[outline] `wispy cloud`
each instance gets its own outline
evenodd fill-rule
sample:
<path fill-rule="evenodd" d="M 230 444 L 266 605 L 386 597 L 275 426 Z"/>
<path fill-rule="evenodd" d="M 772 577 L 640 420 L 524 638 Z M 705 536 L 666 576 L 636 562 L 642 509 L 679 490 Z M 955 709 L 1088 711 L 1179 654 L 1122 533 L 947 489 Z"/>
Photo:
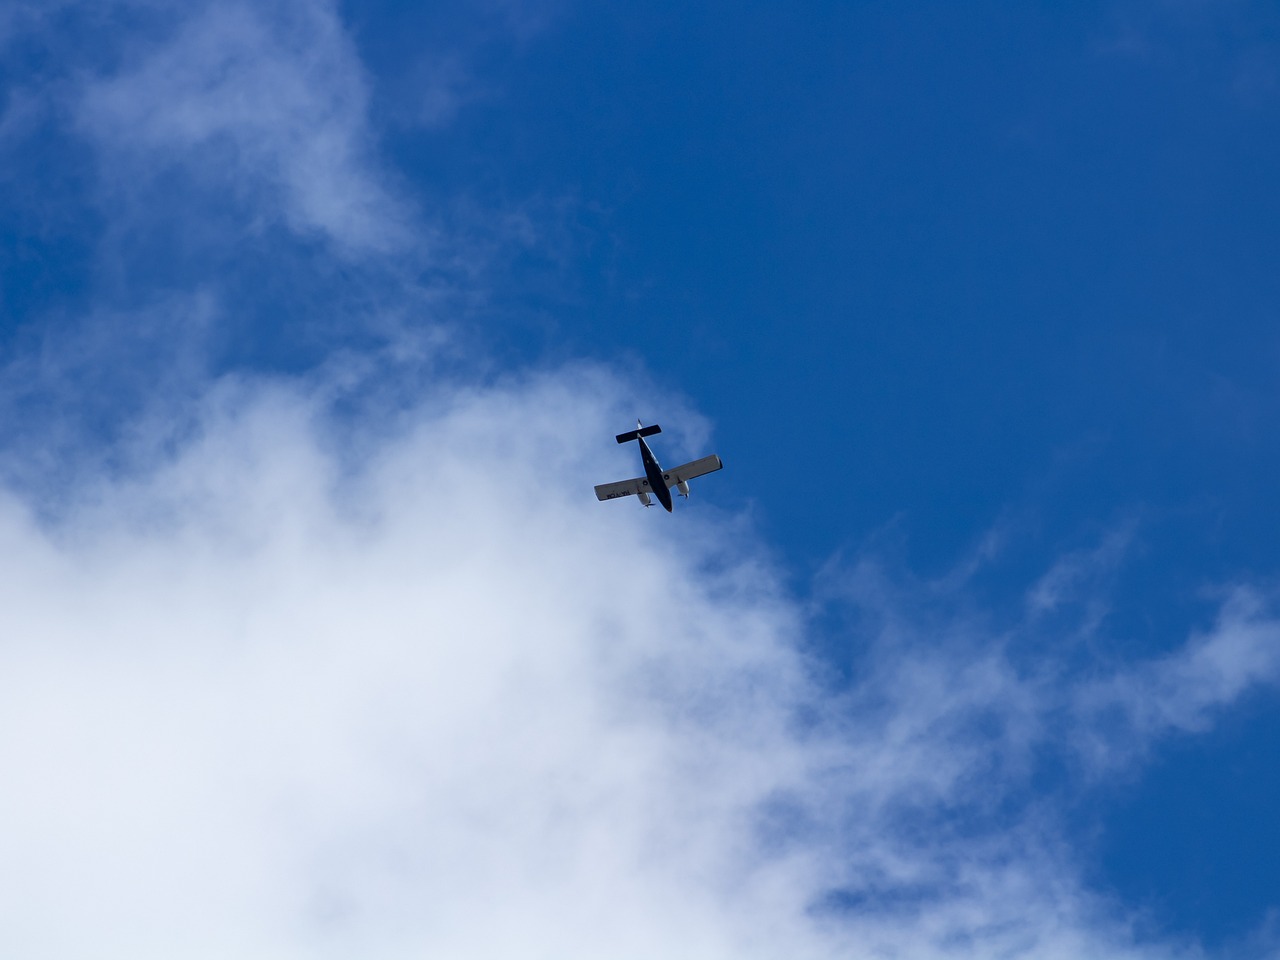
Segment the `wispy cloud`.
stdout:
<path fill-rule="evenodd" d="M 378 168 L 372 132 L 366 121 L 367 85 L 361 65 L 330 4 L 285 1 L 267 4 L 206 4 L 185 12 L 172 35 L 130 50 L 116 71 L 85 79 L 75 111 L 79 128 L 104 152 L 118 189 L 126 189 L 132 177 L 160 177 L 169 166 L 225 191 L 233 201 L 245 203 L 261 213 L 276 209 L 293 231 L 324 237 L 344 253 L 393 252 L 414 241 L 403 201 L 389 196 L 386 171 Z"/>
<path fill-rule="evenodd" d="M 0 383 L 0 473 L 7 485 L 24 491 L 40 509 L 49 508 L 75 489 L 84 475 L 138 468 L 137 456 L 150 460 L 166 445 L 157 441 L 162 432 L 171 440 L 191 424 L 195 405 L 210 381 L 220 309 L 214 297 L 198 290 L 183 294 L 158 295 L 145 306 L 126 311 L 102 307 L 82 317 L 35 325 L 21 332 L 6 358 Z"/>
<path fill-rule="evenodd" d="M 1033 616 L 1049 615 L 1067 605 L 1077 605 L 1083 602 L 1096 601 L 1106 596 L 1108 591 L 1103 587 L 1123 560 L 1125 552 L 1134 535 L 1135 523 L 1129 522 L 1107 534 L 1096 547 L 1072 552 L 1062 557 L 1034 585 L 1027 595 L 1028 612 Z M 1106 610 L 1094 608 L 1088 611 L 1085 621 L 1086 630 L 1096 628 Z"/>
<path fill-rule="evenodd" d="M 1280 620 L 1274 615 L 1275 596 L 1254 586 L 1239 586 L 1230 591 L 1211 630 L 1191 637 L 1184 647 L 1173 653 L 1088 686 L 1081 691 L 1080 705 L 1087 715 L 1099 718 L 1111 744 L 1125 742 L 1115 729 L 1117 722 L 1141 742 L 1172 732 L 1193 732 L 1207 729 L 1219 713 L 1250 692 L 1280 684 Z"/>
<path fill-rule="evenodd" d="M 1111 28 L 1092 45 L 1098 55 L 1136 61 L 1181 73 L 1213 78 L 1215 87 L 1235 101 L 1236 105 L 1255 109 L 1274 106 L 1280 86 L 1276 68 L 1276 49 L 1271 35 L 1273 11 L 1269 4 L 1253 2 L 1220 3 L 1179 0 L 1118 0 L 1110 8 Z"/>
<path fill-rule="evenodd" d="M 236 211 L 244 233 L 279 225 L 302 239 L 324 242 L 345 258 L 402 253 L 422 245 L 429 232 L 378 157 L 376 135 L 368 120 L 369 82 L 332 3 L 322 0 L 179 4 L 161 0 L 124 0 L 98 5 L 68 0 L 56 5 L 17 6 L 0 23 L 0 41 L 19 64 L 25 56 L 38 66 L 11 87 L 4 122 L 11 141 L 31 115 L 54 119 L 94 151 L 107 216 L 156 219 L 186 215 L 194 232 L 211 213 Z M 174 185 L 185 187 L 175 200 Z"/>

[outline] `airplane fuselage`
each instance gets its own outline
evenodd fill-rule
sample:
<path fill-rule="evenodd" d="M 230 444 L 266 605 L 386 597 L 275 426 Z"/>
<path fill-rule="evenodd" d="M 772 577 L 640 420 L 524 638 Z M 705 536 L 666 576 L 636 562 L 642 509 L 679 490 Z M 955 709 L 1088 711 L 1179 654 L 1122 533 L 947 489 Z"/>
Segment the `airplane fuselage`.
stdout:
<path fill-rule="evenodd" d="M 644 469 L 650 492 L 654 494 L 663 507 L 670 513 L 673 509 L 673 501 L 662 468 L 643 437 L 638 437 Z"/>
<path fill-rule="evenodd" d="M 678 466 L 665 472 L 644 438 L 662 432 L 657 423 L 646 427 L 638 420 L 636 430 L 616 435 L 616 442 L 622 444 L 637 440 L 639 444 L 645 476 L 594 486 L 597 499 L 601 501 L 636 495 L 645 507 L 652 505 L 651 496 L 655 496 L 668 513 L 673 512 L 672 486 L 685 498 L 690 494 L 689 481 L 721 469 L 724 463 L 714 454 Z"/>

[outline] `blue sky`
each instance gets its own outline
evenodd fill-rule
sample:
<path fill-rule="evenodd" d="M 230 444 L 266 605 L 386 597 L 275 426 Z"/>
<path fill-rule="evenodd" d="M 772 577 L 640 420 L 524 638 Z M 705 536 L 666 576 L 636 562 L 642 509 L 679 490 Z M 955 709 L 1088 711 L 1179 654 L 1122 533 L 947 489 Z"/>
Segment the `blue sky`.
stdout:
<path fill-rule="evenodd" d="M 638 10 L 570 4 L 60 2 L 0 10 L 0 424 L 10 717 L 0 755 L 28 786 L 1 807 L 6 858 L 27 872 L 9 946 L 27 956 L 68 955 L 77 929 L 132 956 L 190 954 L 190 929 L 248 955 L 546 954 L 714 956 L 968 956 L 1275 956 L 1280 634 L 1275 500 L 1280 224 L 1280 12 L 1265 3 L 891 4 L 649 4 Z M 657 452 L 670 459 L 717 450 L 727 464 L 668 515 L 593 501 L 590 487 L 636 468 L 611 437 L 636 417 L 664 424 Z M 171 900 L 163 877 L 183 877 L 195 895 Z M 66 796 L 84 782 L 100 784 L 102 803 Z M 169 919 L 144 936 L 148 909 Z"/>

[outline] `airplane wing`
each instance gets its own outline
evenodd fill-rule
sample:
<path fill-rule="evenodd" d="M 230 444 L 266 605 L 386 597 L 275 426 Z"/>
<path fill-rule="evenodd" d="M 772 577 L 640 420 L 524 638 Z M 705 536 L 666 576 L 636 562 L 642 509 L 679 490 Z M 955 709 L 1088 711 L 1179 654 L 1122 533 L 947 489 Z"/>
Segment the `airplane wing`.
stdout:
<path fill-rule="evenodd" d="M 724 465 L 717 455 L 711 455 L 664 471 L 664 478 L 668 487 L 675 486 L 678 482 L 693 479 L 721 469 Z"/>
<path fill-rule="evenodd" d="M 642 477 L 611 483 L 596 485 L 595 490 L 598 500 L 603 501 L 650 491 L 650 487 L 647 479 Z"/>

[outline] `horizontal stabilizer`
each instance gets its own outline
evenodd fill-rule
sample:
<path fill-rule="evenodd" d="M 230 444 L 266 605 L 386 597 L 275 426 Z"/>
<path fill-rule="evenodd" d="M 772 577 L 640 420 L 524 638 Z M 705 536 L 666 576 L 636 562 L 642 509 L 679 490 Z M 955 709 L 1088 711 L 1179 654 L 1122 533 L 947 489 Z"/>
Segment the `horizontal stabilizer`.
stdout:
<path fill-rule="evenodd" d="M 625 433 L 616 436 L 617 443 L 621 444 L 635 440 L 641 437 L 648 437 L 660 433 L 661 429 L 659 425 L 656 424 Z"/>

